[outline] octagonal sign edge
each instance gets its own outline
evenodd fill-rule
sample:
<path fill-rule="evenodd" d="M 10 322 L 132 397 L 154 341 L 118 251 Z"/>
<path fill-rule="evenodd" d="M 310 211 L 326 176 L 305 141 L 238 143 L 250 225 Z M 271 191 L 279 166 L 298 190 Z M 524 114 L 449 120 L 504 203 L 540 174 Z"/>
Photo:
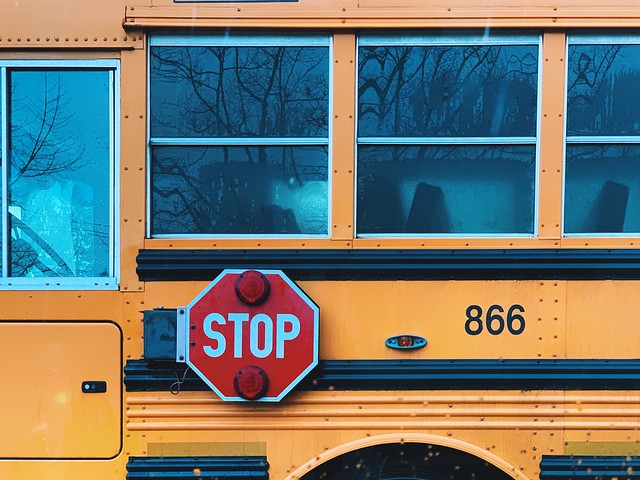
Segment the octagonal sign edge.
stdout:
<path fill-rule="evenodd" d="M 233 288 L 237 277 L 251 269 L 225 269 L 186 306 L 184 320 L 185 361 L 208 386 L 225 401 L 246 401 L 279 402 L 318 364 L 319 307 L 291 280 L 280 270 L 254 270 L 268 277 L 271 284 L 271 294 L 263 304 L 250 306 L 242 302 Z M 264 397 L 248 401 L 231 388 L 234 373 L 247 366 L 256 366 L 264 370 L 269 376 L 269 387 Z M 296 327 L 293 320 L 297 321 L 297 334 L 293 336 Z M 206 339 L 210 344 L 203 344 L 200 339 Z M 298 360 L 301 367 L 295 367 Z"/>

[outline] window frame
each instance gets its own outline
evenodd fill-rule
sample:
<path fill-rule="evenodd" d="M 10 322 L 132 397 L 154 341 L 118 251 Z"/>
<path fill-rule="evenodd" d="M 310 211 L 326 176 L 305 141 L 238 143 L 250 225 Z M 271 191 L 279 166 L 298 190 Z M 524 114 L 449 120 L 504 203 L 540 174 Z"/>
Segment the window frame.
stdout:
<path fill-rule="evenodd" d="M 472 30 L 451 30 L 442 36 L 432 31 L 408 34 L 400 31 L 379 33 L 375 32 L 361 32 L 356 38 L 356 90 L 359 83 L 359 54 L 361 46 L 467 46 L 472 45 L 495 46 L 520 45 L 536 45 L 538 57 L 537 68 L 537 87 L 535 135 L 531 137 L 399 137 L 393 136 L 362 137 L 358 135 L 358 96 L 356 95 L 356 118 L 354 146 L 355 150 L 354 219 L 358 216 L 358 194 L 357 189 L 358 169 L 358 149 L 360 145 L 369 146 L 377 145 L 382 147 L 397 145 L 413 146 L 436 145 L 452 147 L 459 146 L 503 145 L 507 146 L 524 145 L 533 145 L 535 150 L 533 194 L 532 233 L 369 233 L 359 233 L 354 228 L 354 239 L 364 240 L 369 239 L 449 239 L 454 240 L 463 238 L 484 239 L 514 238 L 537 239 L 539 234 L 540 168 L 540 149 L 541 137 L 543 32 L 492 32 Z"/>
<path fill-rule="evenodd" d="M 564 117 L 562 163 L 563 178 L 561 199 L 562 203 L 561 222 L 562 220 L 561 234 L 563 238 L 627 238 L 640 236 L 640 230 L 633 232 L 590 232 L 568 233 L 565 229 L 567 170 L 567 150 L 569 146 L 590 145 L 636 145 L 640 148 L 640 135 L 567 135 L 569 121 L 568 110 L 569 97 L 568 93 L 569 71 L 569 54 L 571 46 L 580 45 L 640 45 L 640 34 L 613 33 L 609 31 L 599 34 L 592 31 L 575 32 L 567 31 L 566 36 L 565 58 L 567 59 L 565 67 L 564 100 Z"/>
<path fill-rule="evenodd" d="M 301 239 L 324 240 L 331 240 L 332 206 L 332 174 L 333 114 L 334 84 L 333 79 L 334 37 L 333 33 L 310 33 L 285 35 L 227 32 L 218 34 L 192 35 L 151 34 L 148 38 L 147 71 L 147 112 L 146 163 L 147 167 L 146 184 L 146 220 L 145 236 L 147 240 L 230 239 L 252 239 L 297 240 Z M 327 109 L 327 137 L 151 137 L 151 51 L 153 47 L 200 47 L 198 46 L 235 47 L 307 47 L 328 47 L 328 61 L 327 82 L 328 86 Z M 183 233 L 152 233 L 153 213 L 153 177 L 152 150 L 153 146 L 182 147 L 226 147 L 230 146 L 255 147 L 319 146 L 327 149 L 327 215 L 326 232 L 319 234 L 277 234 Z"/>
<path fill-rule="evenodd" d="M 0 270 L 0 290 L 117 290 L 119 286 L 119 179 L 117 172 L 119 161 L 120 129 L 120 62 L 116 59 L 63 59 L 41 60 L 19 59 L 14 60 L 0 59 L 0 150 L 1 168 L 0 179 L 2 196 L 0 202 L 2 233 L 2 245 L 1 249 L 2 263 Z M 55 70 L 78 71 L 104 71 L 108 73 L 109 127 L 108 131 L 109 161 L 108 181 L 109 185 L 109 256 L 108 275 L 104 277 L 9 277 L 9 229 L 8 178 L 10 157 L 9 146 L 9 131 L 10 125 L 9 116 L 7 72 L 11 70 L 31 70 L 40 71 Z"/>

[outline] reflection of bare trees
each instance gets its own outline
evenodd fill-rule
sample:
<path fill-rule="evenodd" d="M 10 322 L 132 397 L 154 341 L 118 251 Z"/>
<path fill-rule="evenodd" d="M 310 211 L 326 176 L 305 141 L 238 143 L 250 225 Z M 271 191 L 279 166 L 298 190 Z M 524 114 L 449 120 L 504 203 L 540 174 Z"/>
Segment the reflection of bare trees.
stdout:
<path fill-rule="evenodd" d="M 10 165 L 8 181 L 11 206 L 24 211 L 23 201 L 25 196 L 33 191 L 33 181 L 39 187 L 46 187 L 76 168 L 83 155 L 84 147 L 77 143 L 77 132 L 71 124 L 73 113 L 69 112 L 66 98 L 59 72 L 38 72 L 42 79 L 42 92 L 34 91 L 30 85 L 20 97 L 16 93 L 16 79 L 12 83 L 11 108 Z M 62 257 L 32 228 L 14 214 L 9 215 L 9 225 L 11 229 L 10 242 L 10 254 L 11 276 L 18 277 L 24 276 L 35 270 L 46 276 L 70 276 L 74 274 Z M 19 78 L 20 73 L 13 77 Z"/>
<path fill-rule="evenodd" d="M 640 81 L 640 73 L 637 61 L 637 45 L 577 45 L 570 47 L 567 96 L 568 100 L 568 135 L 638 135 L 640 131 L 640 100 L 635 92 Z"/>
<path fill-rule="evenodd" d="M 538 45 L 465 45 L 379 46 L 364 42 L 359 49 L 358 120 L 358 203 L 357 220 L 358 232 L 368 234 L 409 233 L 528 233 L 532 231 L 538 78 Z M 513 215 L 496 215 L 496 204 L 512 202 L 513 190 L 519 191 Z M 478 189 L 474 205 L 487 205 L 481 220 L 466 201 L 467 189 Z M 510 137 L 528 138 L 529 145 L 513 145 Z"/>
<path fill-rule="evenodd" d="M 188 155 L 179 155 L 179 165 L 175 165 L 177 159 L 166 159 L 156 154 L 152 155 L 152 162 L 153 174 L 155 179 L 153 193 L 155 198 L 153 215 L 156 223 L 169 219 L 171 231 L 186 232 L 192 231 L 201 232 L 211 231 L 212 227 L 209 212 L 209 192 L 201 181 L 201 176 L 191 174 L 203 161 L 206 151 L 204 151 L 191 160 Z M 180 209 L 180 214 L 176 216 L 176 207 Z"/>
<path fill-rule="evenodd" d="M 534 135 L 537 91 L 537 46 L 502 46 L 360 47 L 359 107 L 360 136 L 501 136 Z"/>
<path fill-rule="evenodd" d="M 247 47 L 211 46 L 207 47 L 153 47 L 151 53 L 151 139 L 161 139 L 161 146 L 152 146 L 153 233 L 295 233 L 297 227 L 288 212 L 279 210 L 278 201 L 267 187 L 280 183 L 297 188 L 317 175 L 316 155 L 302 155 L 310 138 L 318 140 L 318 145 L 326 144 L 328 133 L 328 49 L 319 47 Z M 275 217 L 270 226 L 265 225 L 264 217 Z M 326 153 L 324 153 L 324 171 L 320 175 L 326 180 Z"/>
<path fill-rule="evenodd" d="M 327 50 L 322 48 L 282 47 L 193 47 L 189 48 L 163 47 L 152 49 L 152 133 L 154 137 L 209 138 L 226 137 L 311 137 L 327 134 Z"/>
<path fill-rule="evenodd" d="M 25 178 L 38 178 L 47 183 L 58 174 L 72 170 L 80 159 L 84 149 L 75 142 L 76 131 L 69 127 L 69 122 L 73 115 L 66 111 L 65 95 L 59 73 L 51 72 L 43 72 L 43 90 L 41 96 L 35 93 L 26 98 L 13 99 L 14 109 L 12 115 L 16 115 L 16 110 L 25 109 L 28 114 L 19 116 L 22 120 L 27 119 L 27 121 L 11 122 L 11 167 L 10 184 Z"/>

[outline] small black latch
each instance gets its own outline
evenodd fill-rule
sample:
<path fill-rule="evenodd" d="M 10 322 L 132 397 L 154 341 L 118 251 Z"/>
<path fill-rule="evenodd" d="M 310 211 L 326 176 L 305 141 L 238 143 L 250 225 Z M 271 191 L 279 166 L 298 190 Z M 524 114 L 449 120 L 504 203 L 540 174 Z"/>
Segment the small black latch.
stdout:
<path fill-rule="evenodd" d="M 107 385 L 106 381 L 82 381 L 82 389 L 83 393 L 105 393 L 107 390 Z"/>

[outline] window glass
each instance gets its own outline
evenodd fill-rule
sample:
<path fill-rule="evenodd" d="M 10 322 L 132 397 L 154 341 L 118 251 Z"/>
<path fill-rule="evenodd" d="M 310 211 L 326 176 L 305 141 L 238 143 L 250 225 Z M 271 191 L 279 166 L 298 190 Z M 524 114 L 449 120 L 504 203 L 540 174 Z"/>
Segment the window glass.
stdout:
<path fill-rule="evenodd" d="M 1 236 L 0 288 L 18 288 L 93 289 L 118 287 L 116 282 L 114 216 L 116 85 L 117 62 L 112 60 L 0 60 L 0 177 L 2 185 L 0 198 Z"/>
<path fill-rule="evenodd" d="M 602 38 L 582 39 L 569 37 L 567 73 L 567 128 L 565 166 L 564 233 L 569 234 L 627 234 L 640 232 L 640 222 L 631 212 L 640 209 L 640 129 L 640 100 L 636 92 L 640 81 L 640 45 L 627 45 Z"/>
<path fill-rule="evenodd" d="M 195 45 L 183 45 L 190 39 L 173 43 L 172 37 L 158 37 L 151 42 L 150 85 L 151 214 L 150 231 L 151 236 L 297 235 L 328 236 L 329 188 L 329 89 L 330 55 L 328 38 L 321 37 L 299 40 L 293 38 L 232 36 L 227 38 L 197 37 Z"/>
<path fill-rule="evenodd" d="M 218 234 L 326 234 L 328 219 L 327 164 L 327 147 L 283 146 L 259 147 L 175 147 L 159 146 L 152 149 L 153 180 L 152 190 L 153 230 L 166 233 L 196 232 Z"/>
<path fill-rule="evenodd" d="M 567 103 L 568 107 L 567 128 L 567 135 L 640 135 L 640 97 L 637 93 L 637 89 L 640 84 L 640 45 L 574 45 L 570 47 L 567 80 Z"/>
<path fill-rule="evenodd" d="M 151 66 L 151 136 L 158 137 L 327 137 L 328 131 L 328 49 L 317 47 L 241 47 L 219 46 L 215 47 L 157 47 L 152 49 Z"/>
<path fill-rule="evenodd" d="M 535 219 L 539 37 L 525 37 L 496 41 L 466 35 L 445 40 L 441 37 L 361 37 L 358 52 L 357 236 L 396 235 L 534 235 Z"/>
<path fill-rule="evenodd" d="M 537 103 L 537 45 L 511 46 L 489 46 L 479 45 L 457 46 L 405 46 L 361 47 L 359 51 L 359 136 L 535 136 Z"/>
<path fill-rule="evenodd" d="M 565 215 L 565 232 L 570 233 L 588 232 L 593 233 L 609 233 L 640 232 L 640 218 L 632 214 L 640 205 L 638 182 L 640 178 L 640 145 L 614 144 L 578 144 L 567 146 L 566 158 Z"/>
<path fill-rule="evenodd" d="M 111 275 L 110 254 L 110 113 L 109 72 L 77 70 L 16 71 L 9 72 L 11 125 L 10 132 L 10 164 L 8 170 L 8 223 L 10 231 L 9 256 L 11 260 L 9 277 L 21 277 L 60 276 L 65 277 L 106 277 Z"/>
<path fill-rule="evenodd" d="M 6 139 L 4 126 L 7 122 L 5 117 L 6 109 L 3 108 L 3 105 L 6 101 L 6 97 L 2 91 L 0 91 L 0 172 L 4 171 L 3 161 L 4 162 L 3 153 L 6 147 L 5 140 Z M 2 231 L 4 227 L 0 226 L 0 272 L 4 273 L 4 248 Z M 0 90 L 3 90 L 5 83 L 5 70 L 0 68 Z M 0 188 L 0 205 L 4 205 L 3 192 L 3 188 Z M 0 214 L 0 219 L 3 217 Z"/>
<path fill-rule="evenodd" d="M 370 233 L 444 234 L 478 233 L 483 234 L 531 232 L 533 228 L 533 214 L 535 171 L 535 146 L 488 145 L 476 146 L 404 146 L 361 146 L 359 151 L 358 196 L 358 231 Z"/>

